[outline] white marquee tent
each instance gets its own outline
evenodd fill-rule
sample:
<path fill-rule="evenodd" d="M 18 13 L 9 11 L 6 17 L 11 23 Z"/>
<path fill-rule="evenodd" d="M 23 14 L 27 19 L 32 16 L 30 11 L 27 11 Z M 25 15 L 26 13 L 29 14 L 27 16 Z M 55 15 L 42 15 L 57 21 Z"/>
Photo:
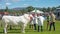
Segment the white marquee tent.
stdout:
<path fill-rule="evenodd" d="M 34 13 L 45 13 L 43 11 L 37 10 L 34 10 L 30 12 Z"/>

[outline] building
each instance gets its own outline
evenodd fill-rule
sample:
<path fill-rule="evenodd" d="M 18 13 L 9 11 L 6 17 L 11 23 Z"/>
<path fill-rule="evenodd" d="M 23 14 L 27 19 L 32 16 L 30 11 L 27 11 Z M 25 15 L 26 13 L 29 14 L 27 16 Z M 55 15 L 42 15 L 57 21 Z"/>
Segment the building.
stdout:
<path fill-rule="evenodd" d="M 55 12 L 56 16 L 56 19 L 60 20 L 60 8 L 56 8 Z"/>

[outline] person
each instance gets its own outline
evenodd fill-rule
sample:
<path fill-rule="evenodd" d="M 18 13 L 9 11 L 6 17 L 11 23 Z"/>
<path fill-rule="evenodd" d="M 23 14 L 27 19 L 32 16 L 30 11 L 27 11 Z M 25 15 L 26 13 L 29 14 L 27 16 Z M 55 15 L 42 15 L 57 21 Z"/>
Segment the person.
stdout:
<path fill-rule="evenodd" d="M 44 16 L 43 18 L 42 14 L 37 14 L 38 24 L 38 33 L 40 31 L 40 27 L 41 27 L 41 31 L 43 31 L 43 26 Z"/>
<path fill-rule="evenodd" d="M 34 13 L 33 18 L 34 30 L 36 30 L 36 15 Z"/>
<path fill-rule="evenodd" d="M 29 27 L 29 28 L 33 29 L 34 27 L 33 28 L 34 24 L 33 26 L 33 20 L 31 20 Z"/>
<path fill-rule="evenodd" d="M 50 16 L 51 16 L 50 25 L 49 31 L 51 31 L 51 29 L 52 25 L 55 32 L 55 16 L 51 11 Z"/>
<path fill-rule="evenodd" d="M 47 28 L 46 28 L 48 31 L 48 27 L 50 22 L 50 17 L 51 19 L 49 12 L 47 15 Z"/>
<path fill-rule="evenodd" d="M 33 25 L 34 27 L 33 20 L 34 19 L 32 18 L 30 22 L 29 24 L 29 28 L 33 28 L 32 29 L 34 28 Z M 32 14 L 32 17 L 35 15 L 33 14 Z"/>
<path fill-rule="evenodd" d="M 36 16 L 34 12 L 32 15 L 33 17 L 30 23 L 29 28 L 32 28 L 30 27 L 34 28 L 35 31 L 36 29 Z"/>

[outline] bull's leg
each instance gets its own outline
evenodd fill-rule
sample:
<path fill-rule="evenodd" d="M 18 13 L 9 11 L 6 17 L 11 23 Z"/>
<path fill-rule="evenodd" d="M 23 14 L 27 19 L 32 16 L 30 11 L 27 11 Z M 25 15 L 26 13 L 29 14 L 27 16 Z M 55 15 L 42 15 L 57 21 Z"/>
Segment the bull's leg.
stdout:
<path fill-rule="evenodd" d="M 22 27 L 22 33 L 25 33 L 25 30 L 26 24 L 23 24 Z"/>
<path fill-rule="evenodd" d="M 22 26 L 20 24 L 21 31 L 22 33 Z"/>
<path fill-rule="evenodd" d="M 23 27 L 22 22 L 20 26 L 21 30 L 21 34 L 22 33 Z"/>
<path fill-rule="evenodd" d="M 24 31 L 25 28 L 24 25 L 22 25 L 21 30 L 22 33 L 25 33 L 25 29 Z"/>
<path fill-rule="evenodd" d="M 5 23 L 4 28 L 4 33 L 7 34 L 7 23 Z"/>

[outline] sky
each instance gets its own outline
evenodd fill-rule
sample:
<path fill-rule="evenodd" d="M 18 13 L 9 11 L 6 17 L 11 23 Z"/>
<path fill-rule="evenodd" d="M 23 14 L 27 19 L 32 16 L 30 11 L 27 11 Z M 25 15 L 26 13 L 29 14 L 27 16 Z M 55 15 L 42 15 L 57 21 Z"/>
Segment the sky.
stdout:
<path fill-rule="evenodd" d="M 0 0 L 0 9 L 4 9 L 7 5 L 9 9 L 15 8 L 18 7 L 26 7 L 30 6 L 37 7 L 42 7 L 40 8 L 45 7 L 55 7 L 60 5 L 60 0 Z"/>

